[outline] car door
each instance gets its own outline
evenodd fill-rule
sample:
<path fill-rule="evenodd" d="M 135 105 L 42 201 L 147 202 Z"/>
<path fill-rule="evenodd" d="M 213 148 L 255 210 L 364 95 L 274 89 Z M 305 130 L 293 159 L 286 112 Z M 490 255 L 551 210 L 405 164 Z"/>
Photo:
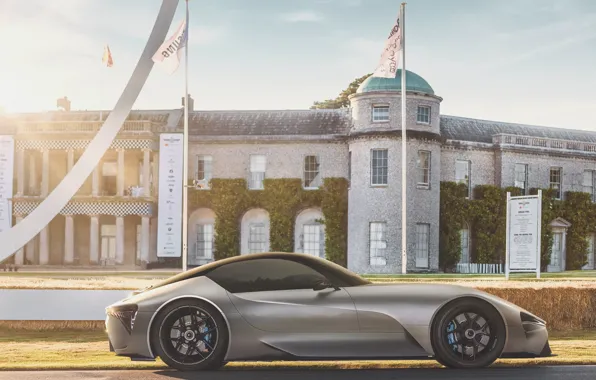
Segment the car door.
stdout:
<path fill-rule="evenodd" d="M 268 342 L 297 355 L 302 355 L 317 352 L 321 355 L 331 356 L 344 344 L 357 335 L 359 328 L 357 313 L 350 295 L 342 288 L 328 288 L 320 290 L 312 290 L 317 282 L 328 281 L 321 273 L 303 263 L 279 258 L 264 258 L 230 263 L 209 273 L 208 277 L 227 290 L 231 300 L 241 316 L 254 328 L 261 331 Z"/>

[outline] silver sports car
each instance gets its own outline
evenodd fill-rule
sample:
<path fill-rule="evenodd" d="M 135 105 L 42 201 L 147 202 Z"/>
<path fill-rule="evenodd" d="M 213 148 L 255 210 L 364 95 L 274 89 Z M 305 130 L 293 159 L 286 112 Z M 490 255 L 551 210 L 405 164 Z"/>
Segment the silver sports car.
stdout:
<path fill-rule="evenodd" d="M 217 369 L 230 361 L 433 359 L 448 367 L 457 368 L 474 368 L 488 366 L 500 357 L 542 357 L 551 355 L 546 325 L 543 320 L 520 308 L 495 296 L 467 287 L 442 284 L 375 284 L 331 262 L 308 255 L 285 253 L 264 253 L 247 255 L 221 260 L 184 272 L 134 294 L 130 297 L 108 307 L 106 323 L 111 351 L 134 360 L 154 360 L 158 356 L 168 365 L 179 370 Z"/>

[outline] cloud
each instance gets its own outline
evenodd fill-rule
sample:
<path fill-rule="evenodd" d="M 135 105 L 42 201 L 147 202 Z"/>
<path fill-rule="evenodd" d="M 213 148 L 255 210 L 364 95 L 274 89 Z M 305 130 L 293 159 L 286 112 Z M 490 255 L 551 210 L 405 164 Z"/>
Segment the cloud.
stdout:
<path fill-rule="evenodd" d="M 293 23 L 302 22 L 319 22 L 323 20 L 323 16 L 314 11 L 310 10 L 306 10 L 302 11 L 298 11 L 280 14 L 280 16 L 282 21 Z"/>

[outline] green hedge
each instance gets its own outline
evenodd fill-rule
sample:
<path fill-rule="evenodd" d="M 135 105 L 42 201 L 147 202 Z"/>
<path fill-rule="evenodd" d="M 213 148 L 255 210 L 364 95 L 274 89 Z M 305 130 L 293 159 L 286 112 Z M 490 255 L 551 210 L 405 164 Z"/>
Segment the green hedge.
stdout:
<path fill-rule="evenodd" d="M 207 207 L 213 210 L 216 215 L 214 251 L 215 260 L 240 255 L 240 228 L 242 216 L 251 208 L 262 208 L 268 211 L 270 220 L 270 247 L 272 251 L 294 252 L 294 226 L 296 216 L 301 210 L 312 207 L 319 207 L 322 211 L 326 234 L 325 246 L 327 259 L 345 266 L 347 259 L 347 197 L 348 181 L 343 178 L 325 178 L 320 189 L 314 190 L 304 190 L 300 179 L 264 179 L 264 190 L 249 190 L 245 179 L 211 179 L 209 190 L 189 190 L 189 213 L 198 208 Z"/>
<path fill-rule="evenodd" d="M 472 200 L 466 199 L 467 191 L 465 185 L 452 182 L 442 182 L 440 201 L 440 265 L 443 270 L 449 270 L 460 260 L 461 250 L 460 231 L 467 222 L 471 227 L 471 256 L 476 263 L 505 263 L 506 193 L 510 192 L 512 196 L 521 195 L 521 189 L 515 187 L 501 188 L 491 185 L 480 185 L 474 188 Z M 542 189 L 543 200 L 542 205 L 541 267 L 544 271 L 549 262 L 552 249 L 552 232 L 549 224 L 557 217 L 561 217 L 570 222 L 571 226 L 567 231 L 566 246 L 567 257 L 566 270 L 577 270 L 587 263 L 587 238 L 589 234 L 596 231 L 596 207 L 586 192 L 566 192 L 563 200 L 555 200 L 553 189 Z M 538 189 L 530 189 L 530 194 L 537 194 Z"/>

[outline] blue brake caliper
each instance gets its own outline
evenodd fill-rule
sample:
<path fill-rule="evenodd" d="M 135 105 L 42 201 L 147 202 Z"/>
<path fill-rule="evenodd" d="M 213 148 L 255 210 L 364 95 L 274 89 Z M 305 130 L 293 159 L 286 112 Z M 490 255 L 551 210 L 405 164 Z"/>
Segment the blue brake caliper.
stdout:
<path fill-rule="evenodd" d="M 451 321 L 447 328 L 447 335 L 448 343 L 453 346 L 451 347 L 455 350 L 457 350 L 457 345 L 456 343 L 454 330 L 456 329 L 455 323 L 452 321 Z"/>

